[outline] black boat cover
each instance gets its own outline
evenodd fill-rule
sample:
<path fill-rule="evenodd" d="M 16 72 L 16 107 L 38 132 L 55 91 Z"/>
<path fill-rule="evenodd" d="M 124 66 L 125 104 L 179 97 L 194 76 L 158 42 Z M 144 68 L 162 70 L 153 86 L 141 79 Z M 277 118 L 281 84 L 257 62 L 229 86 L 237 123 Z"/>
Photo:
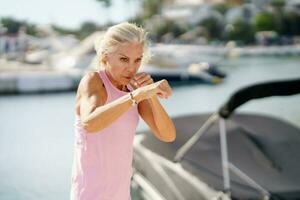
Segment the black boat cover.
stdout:
<path fill-rule="evenodd" d="M 241 114 L 236 114 L 226 121 L 229 161 L 250 177 L 260 185 L 271 193 L 273 199 L 300 199 L 300 130 L 296 127 L 284 121 L 274 118 L 259 115 Z M 223 190 L 223 184 L 218 124 L 214 124 L 187 153 L 183 158 L 181 162 L 182 166 L 188 171 L 194 174 L 209 185 L 218 190 Z M 177 130 L 177 137 L 175 141 L 171 143 L 164 143 L 155 138 L 151 133 L 147 132 L 142 142 L 142 145 L 154 152 L 172 161 L 176 152 L 199 128 L 208 118 L 209 114 L 203 114 L 199 115 L 193 115 L 174 118 L 174 122 Z M 234 174 L 230 172 L 232 197 L 239 199 L 261 199 L 262 195 Z"/>

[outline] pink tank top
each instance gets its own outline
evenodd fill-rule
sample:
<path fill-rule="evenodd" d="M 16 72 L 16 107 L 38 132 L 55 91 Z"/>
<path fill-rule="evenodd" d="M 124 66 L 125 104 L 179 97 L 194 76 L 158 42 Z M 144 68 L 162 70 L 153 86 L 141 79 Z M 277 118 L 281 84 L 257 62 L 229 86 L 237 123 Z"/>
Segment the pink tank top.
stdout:
<path fill-rule="evenodd" d="M 139 116 L 137 106 L 133 106 L 109 126 L 95 133 L 86 133 L 86 130 L 81 126 L 80 117 L 76 114 L 75 127 L 74 156 L 73 160 L 71 180 L 71 189 L 70 196 L 71 200 L 130 200 L 130 185 L 132 173 L 133 145 L 133 141 L 135 133 L 139 120 Z M 101 70 L 98 72 L 103 82 L 107 92 L 107 99 L 106 104 L 128 93 L 129 92 L 122 91 L 113 85 L 107 76 L 105 70 Z M 133 89 L 128 84 L 128 88 L 131 92 Z"/>

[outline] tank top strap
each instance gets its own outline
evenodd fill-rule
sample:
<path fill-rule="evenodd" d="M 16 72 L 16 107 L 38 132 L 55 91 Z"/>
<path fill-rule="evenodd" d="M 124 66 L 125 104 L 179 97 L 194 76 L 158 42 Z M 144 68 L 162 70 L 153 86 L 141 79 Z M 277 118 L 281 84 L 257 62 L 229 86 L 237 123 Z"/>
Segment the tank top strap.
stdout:
<path fill-rule="evenodd" d="M 106 89 L 107 87 L 107 89 L 110 88 L 111 85 L 110 84 L 108 78 L 105 73 L 104 70 L 99 70 L 98 72 L 101 79 Z"/>
<path fill-rule="evenodd" d="M 118 89 L 113 85 L 112 84 L 104 70 L 102 70 L 102 69 L 97 72 L 99 73 L 101 80 L 102 78 L 103 83 L 106 89 L 107 88 L 112 89 L 109 91 L 113 91 L 117 93 L 124 94 L 129 93 L 125 91 L 122 91 Z M 134 88 L 129 84 L 127 85 L 126 86 L 129 91 L 130 92 L 134 90 Z"/>

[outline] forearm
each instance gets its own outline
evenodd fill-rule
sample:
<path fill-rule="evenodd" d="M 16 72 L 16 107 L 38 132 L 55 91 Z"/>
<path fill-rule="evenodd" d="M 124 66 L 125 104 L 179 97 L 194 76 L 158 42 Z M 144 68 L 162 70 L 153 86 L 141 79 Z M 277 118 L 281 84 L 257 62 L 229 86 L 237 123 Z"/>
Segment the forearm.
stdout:
<path fill-rule="evenodd" d="M 91 112 L 84 122 L 82 122 L 83 126 L 87 131 L 91 133 L 102 130 L 111 124 L 127 111 L 132 107 L 132 103 L 129 93 L 127 96 L 127 94 L 105 105 L 97 107 L 93 112 Z M 137 94 L 133 93 L 135 98 Z"/>
<path fill-rule="evenodd" d="M 154 96 L 149 99 L 148 100 L 150 104 L 153 115 L 154 120 L 159 133 L 160 133 L 161 137 L 166 138 L 171 140 L 175 139 L 176 135 L 176 130 L 174 125 L 172 121 L 167 113 L 160 103 L 157 97 L 158 96 Z"/>

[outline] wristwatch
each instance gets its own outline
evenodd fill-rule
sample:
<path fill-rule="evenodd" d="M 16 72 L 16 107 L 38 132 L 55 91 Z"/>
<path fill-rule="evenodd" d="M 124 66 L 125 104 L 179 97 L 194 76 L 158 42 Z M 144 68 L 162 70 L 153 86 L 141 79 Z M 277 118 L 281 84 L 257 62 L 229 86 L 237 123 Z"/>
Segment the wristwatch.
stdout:
<path fill-rule="evenodd" d="M 134 98 L 132 92 L 130 92 L 130 98 L 132 102 L 132 106 L 137 105 L 138 104 L 136 100 Z"/>

